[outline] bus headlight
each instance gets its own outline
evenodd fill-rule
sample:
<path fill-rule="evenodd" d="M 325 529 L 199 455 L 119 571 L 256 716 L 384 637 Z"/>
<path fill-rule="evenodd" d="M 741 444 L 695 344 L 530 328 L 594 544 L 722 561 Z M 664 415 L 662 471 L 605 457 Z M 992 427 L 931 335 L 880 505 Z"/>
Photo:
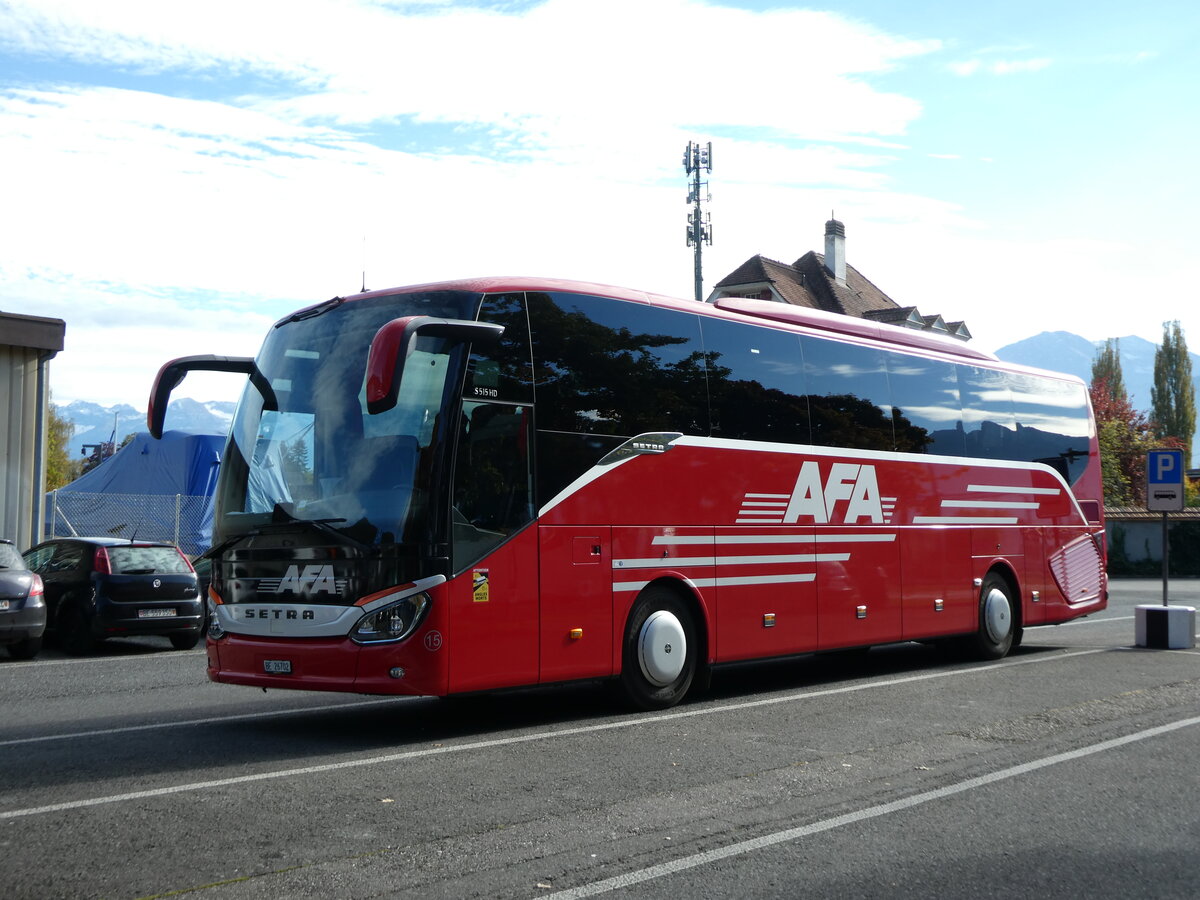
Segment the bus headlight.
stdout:
<path fill-rule="evenodd" d="M 427 593 L 421 592 L 382 607 L 364 616 L 350 633 L 351 640 L 361 644 L 399 641 L 409 636 L 419 625 L 433 602 Z"/>

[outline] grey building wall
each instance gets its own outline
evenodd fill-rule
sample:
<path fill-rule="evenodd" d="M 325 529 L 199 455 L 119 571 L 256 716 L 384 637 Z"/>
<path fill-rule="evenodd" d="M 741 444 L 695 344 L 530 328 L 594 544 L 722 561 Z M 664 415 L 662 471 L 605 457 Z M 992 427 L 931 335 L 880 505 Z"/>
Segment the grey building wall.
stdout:
<path fill-rule="evenodd" d="M 0 423 L 4 424 L 0 437 L 0 537 L 13 540 L 20 549 L 25 549 L 42 538 L 41 508 L 45 491 L 48 407 L 48 363 L 63 347 L 65 324 L 62 320 L 0 312 Z"/>

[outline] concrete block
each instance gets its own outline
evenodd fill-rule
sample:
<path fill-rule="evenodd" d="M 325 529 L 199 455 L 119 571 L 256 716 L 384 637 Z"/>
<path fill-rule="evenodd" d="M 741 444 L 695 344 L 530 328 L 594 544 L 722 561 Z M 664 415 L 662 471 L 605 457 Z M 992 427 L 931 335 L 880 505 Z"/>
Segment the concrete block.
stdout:
<path fill-rule="evenodd" d="M 1195 647 L 1195 608 L 1182 606 L 1140 605 L 1135 608 L 1135 634 L 1137 646 L 1159 649 L 1189 649 Z"/>

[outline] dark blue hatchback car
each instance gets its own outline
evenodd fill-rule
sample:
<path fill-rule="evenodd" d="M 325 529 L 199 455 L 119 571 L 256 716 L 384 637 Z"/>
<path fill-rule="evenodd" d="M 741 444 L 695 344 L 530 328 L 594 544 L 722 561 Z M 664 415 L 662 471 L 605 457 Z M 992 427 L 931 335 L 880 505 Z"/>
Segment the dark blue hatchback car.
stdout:
<path fill-rule="evenodd" d="M 193 567 L 177 547 L 168 543 L 101 538 L 56 538 L 39 544 L 25 554 L 28 564 L 44 583 L 49 628 L 57 635 L 64 650 L 74 654 L 86 653 L 104 638 L 143 635 L 166 635 L 174 648 L 182 650 L 194 647 L 202 636 L 204 606 Z"/>
<path fill-rule="evenodd" d="M 15 548 L 11 541 L 0 539 L 0 645 L 6 646 L 9 655 L 17 659 L 29 659 L 35 656 L 41 648 L 47 619 L 43 593 L 43 585 L 39 576 L 31 571 L 22 556 Z"/>

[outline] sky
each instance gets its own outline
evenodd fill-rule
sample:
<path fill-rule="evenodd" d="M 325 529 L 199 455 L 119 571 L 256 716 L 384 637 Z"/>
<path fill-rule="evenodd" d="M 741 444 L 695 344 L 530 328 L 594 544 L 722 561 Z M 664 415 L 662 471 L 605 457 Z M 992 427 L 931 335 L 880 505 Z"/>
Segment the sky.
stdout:
<path fill-rule="evenodd" d="M 1193 348 L 1200 347 L 1200 174 L 1200 52 L 1200 5 L 1193 2 L 841 0 L 810 5 L 752 0 L 506 0 L 470 2 L 383 0 L 0 0 L 0 310 L 66 320 L 65 348 L 51 364 L 52 400 L 145 406 L 153 377 L 165 360 L 191 354 L 253 355 L 273 321 L 302 306 L 356 291 L 491 274 L 565 277 L 692 297 L 693 257 L 685 242 L 688 182 L 681 160 L 689 140 L 714 145 L 709 184 L 713 245 L 704 249 L 705 291 L 755 253 L 786 262 L 824 246 L 824 223 L 832 214 L 845 224 L 847 261 L 899 303 L 968 323 L 976 346 L 989 351 L 1044 331 L 1070 331 L 1093 340 L 1134 334 L 1159 344 L 1165 321 L 1179 320 Z M 191 374 L 175 393 L 203 400 L 237 399 L 240 377 Z"/>

